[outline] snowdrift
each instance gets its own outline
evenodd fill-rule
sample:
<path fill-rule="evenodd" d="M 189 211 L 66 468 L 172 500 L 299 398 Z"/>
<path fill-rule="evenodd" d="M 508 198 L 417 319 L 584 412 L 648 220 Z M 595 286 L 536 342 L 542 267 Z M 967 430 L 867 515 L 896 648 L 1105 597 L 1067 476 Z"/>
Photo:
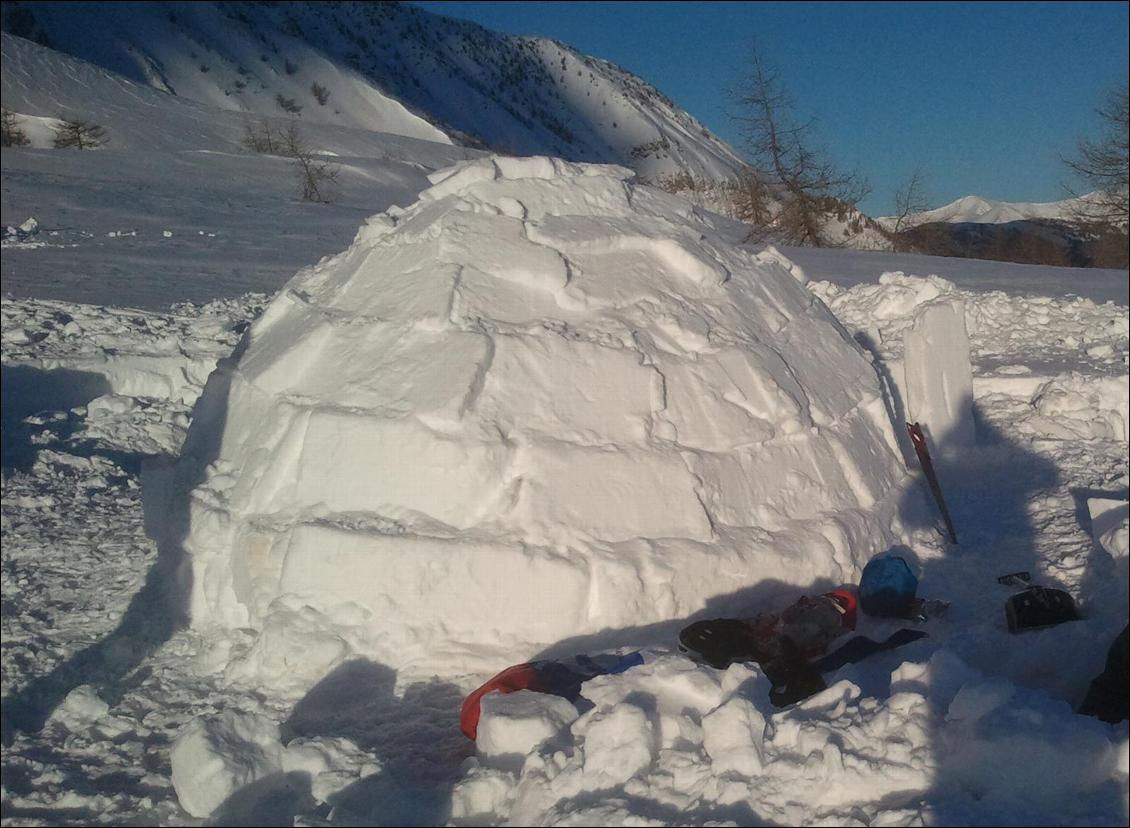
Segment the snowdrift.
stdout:
<path fill-rule="evenodd" d="M 740 612 L 740 590 L 768 581 L 799 585 L 854 580 L 861 564 L 890 541 L 891 491 L 904 475 L 873 367 L 787 260 L 771 249 L 757 255 L 724 242 L 718 218 L 664 193 L 632 183 L 629 169 L 494 156 L 436 173 L 416 204 L 371 218 L 348 250 L 296 275 L 209 381 L 197 409 L 179 470 L 189 506 L 184 546 L 191 560 L 193 622 L 262 629 L 255 669 L 283 673 L 297 626 L 325 631 L 336 643 L 327 659 L 361 651 L 397 668 L 507 663 L 565 638 L 683 617 L 705 608 Z"/>

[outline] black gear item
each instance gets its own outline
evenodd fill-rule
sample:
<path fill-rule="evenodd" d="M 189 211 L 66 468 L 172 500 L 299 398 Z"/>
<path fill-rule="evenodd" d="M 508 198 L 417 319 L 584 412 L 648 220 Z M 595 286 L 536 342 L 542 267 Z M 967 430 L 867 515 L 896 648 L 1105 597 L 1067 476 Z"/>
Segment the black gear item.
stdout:
<path fill-rule="evenodd" d="M 782 680 L 779 685 L 775 682 L 769 693 L 770 702 L 778 707 L 783 707 L 806 699 L 826 689 L 827 685 L 822 677 L 813 664 L 803 660 L 799 660 L 789 666 L 789 671 L 787 675 L 779 676 Z"/>
<path fill-rule="evenodd" d="M 680 647 L 698 656 L 709 665 L 718 669 L 724 669 L 735 661 L 761 661 L 764 656 L 749 625 L 737 619 L 712 619 L 693 623 L 679 632 Z"/>
<path fill-rule="evenodd" d="M 929 636 L 924 631 L 905 628 L 897 631 L 883 641 L 878 641 L 862 636 L 854 637 L 833 652 L 815 662 L 814 667 L 821 673 L 830 672 L 847 664 L 860 661 L 876 653 L 896 648 Z"/>
<path fill-rule="evenodd" d="M 786 635 L 779 636 L 771 650 L 765 647 L 750 624 L 737 619 L 713 619 L 696 622 L 683 629 L 679 634 L 680 648 L 685 652 L 717 669 L 724 669 L 734 662 L 757 662 L 772 685 L 769 696 L 771 702 L 779 707 L 801 701 L 825 689 L 827 685 L 820 674 L 831 672 L 847 664 L 857 662 L 877 653 L 894 649 L 928 636 L 924 631 L 909 629 L 900 629 L 881 642 L 862 636 L 853 637 L 845 645 L 813 662 L 809 661 L 798 644 Z"/>
<path fill-rule="evenodd" d="M 798 646 L 789 638 L 784 638 L 781 643 L 782 654 L 776 658 L 763 664 L 763 671 L 772 684 L 769 694 L 770 702 L 776 706 L 781 707 L 801 701 L 824 690 L 827 686 L 816 667 L 804 658 Z"/>
<path fill-rule="evenodd" d="M 821 675 L 862 660 L 877 653 L 894 649 L 927 637 L 927 632 L 910 629 L 900 629 L 881 642 L 862 636 L 855 636 L 838 649 L 813 662 L 807 661 L 797 653 L 795 647 L 785 646 L 786 654 L 761 666 L 774 686 L 769 694 L 770 702 L 779 707 L 801 701 L 824 690 L 827 686 Z"/>
<path fill-rule="evenodd" d="M 1074 599 L 1065 591 L 1037 586 L 1033 586 L 1011 596 L 1006 603 L 1006 618 L 1009 631 L 1014 634 L 1023 630 L 1049 626 L 1080 619 Z"/>

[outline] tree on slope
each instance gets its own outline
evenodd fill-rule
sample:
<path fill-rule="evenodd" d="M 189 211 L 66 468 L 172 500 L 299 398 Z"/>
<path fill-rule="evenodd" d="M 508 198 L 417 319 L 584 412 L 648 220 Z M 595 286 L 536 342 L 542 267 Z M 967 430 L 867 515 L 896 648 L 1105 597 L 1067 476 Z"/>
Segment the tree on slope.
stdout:
<path fill-rule="evenodd" d="M 63 148 L 90 149 L 104 145 L 107 141 L 104 127 L 87 121 L 65 119 L 53 128 L 55 133 L 53 144 L 54 148 Z"/>
<path fill-rule="evenodd" d="M 796 123 L 792 101 L 775 71 L 769 66 L 755 47 L 751 54 L 748 71 L 730 94 L 738 110 L 734 117 L 742 131 L 749 159 L 756 175 L 777 186 L 776 199 L 780 204 L 767 228 L 787 243 L 823 246 L 826 242 L 820 231 L 825 217 L 831 211 L 855 206 L 866 194 L 867 187 L 857 175 L 838 170 L 814 144 L 813 130 L 814 122 Z"/>
<path fill-rule="evenodd" d="M 1096 110 L 1101 119 L 1102 134 L 1096 139 L 1084 138 L 1078 142 L 1075 157 L 1064 160 L 1074 174 L 1099 196 L 1092 202 L 1079 210 L 1077 218 L 1083 221 L 1125 223 L 1128 219 L 1128 160 L 1130 156 L 1128 141 L 1128 87 L 1125 83 L 1109 92 L 1104 101 Z"/>
<path fill-rule="evenodd" d="M 340 168 L 338 164 L 315 152 L 306 141 L 292 121 L 281 134 L 282 154 L 294 159 L 294 169 L 301 189 L 303 201 L 328 202 L 327 188 L 338 181 Z"/>
<path fill-rule="evenodd" d="M 249 123 L 241 142 L 244 149 L 257 153 L 275 154 L 294 159 L 294 170 L 300 187 L 302 200 L 327 203 L 328 188 L 339 181 L 340 165 L 312 149 L 293 121 L 284 128 L 273 127 L 269 121 L 265 120 L 257 125 Z"/>
<path fill-rule="evenodd" d="M 0 111 L 0 145 L 7 147 L 28 145 L 30 141 L 26 134 L 20 126 L 16 114 L 5 108 Z"/>
<path fill-rule="evenodd" d="M 926 193 L 926 176 L 922 168 L 918 167 L 914 171 L 908 181 L 894 193 L 895 211 L 895 223 L 891 231 L 895 250 L 911 250 L 915 246 L 907 241 L 905 234 L 912 228 L 914 216 L 930 209 L 930 203 Z"/>

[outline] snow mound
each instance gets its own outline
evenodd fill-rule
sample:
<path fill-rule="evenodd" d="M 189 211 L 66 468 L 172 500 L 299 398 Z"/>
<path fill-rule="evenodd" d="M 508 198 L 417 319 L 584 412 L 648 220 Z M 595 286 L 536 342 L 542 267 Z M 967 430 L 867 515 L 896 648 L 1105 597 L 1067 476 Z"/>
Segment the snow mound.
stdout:
<path fill-rule="evenodd" d="M 329 737 L 295 739 L 283 746 L 278 725 L 263 715 L 229 710 L 211 717 L 194 719 L 178 731 L 170 752 L 172 779 L 181 808 L 197 818 L 214 815 L 218 824 L 252 824 L 261 820 L 273 823 L 272 812 L 294 806 L 305 798 L 322 802 L 370 769 L 365 766 L 369 758 L 348 739 Z"/>
<path fill-rule="evenodd" d="M 510 694 L 490 693 L 482 698 L 482 709 L 476 737 L 476 749 L 485 756 L 526 755 L 547 739 L 553 737 L 577 718 L 577 711 L 573 704 L 561 697 L 527 690 L 520 690 Z"/>
<path fill-rule="evenodd" d="M 873 367 L 859 348 L 774 249 L 758 255 L 723 242 L 707 215 L 671 195 L 635 184 L 626 168 L 495 156 L 436 173 L 416 204 L 371 218 L 348 250 L 296 275 L 208 382 L 188 437 L 180 472 L 191 487 L 184 547 L 192 563 L 192 614 L 195 622 L 266 629 L 271 615 L 314 607 L 346 654 L 360 651 L 398 668 L 498 666 L 566 638 L 688 616 L 713 599 L 771 579 L 787 584 L 853 580 L 861 563 L 889 542 L 891 492 L 904 475 Z"/>
<path fill-rule="evenodd" d="M 768 680 L 756 665 L 733 664 L 725 672 L 697 666 L 678 655 L 666 654 L 619 675 L 595 677 L 580 688 L 589 709 L 550 739 L 537 744 L 519 761 L 480 752 L 464 765 L 464 777 L 453 787 L 452 812 L 454 824 L 575 825 L 667 824 L 826 824 L 831 813 L 838 824 L 902 825 L 970 823 L 964 799 L 999 815 L 1041 816 L 1068 798 L 1084 823 L 1124 784 L 1119 745 L 1125 735 L 1092 719 L 1076 716 L 1067 704 L 998 677 L 987 677 L 944 650 L 924 660 L 927 645 L 918 645 L 912 658 L 888 672 L 889 696 L 875 699 L 845 678 L 803 702 L 777 711 L 767 700 Z"/>

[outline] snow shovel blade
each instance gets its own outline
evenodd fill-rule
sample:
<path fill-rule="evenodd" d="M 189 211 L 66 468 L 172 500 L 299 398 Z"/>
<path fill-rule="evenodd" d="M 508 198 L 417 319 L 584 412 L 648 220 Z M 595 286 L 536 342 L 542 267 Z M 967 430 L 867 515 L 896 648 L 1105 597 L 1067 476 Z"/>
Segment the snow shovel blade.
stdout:
<path fill-rule="evenodd" d="M 954 545 L 958 543 L 954 527 L 946 506 L 932 462 L 924 434 L 919 423 L 906 423 L 908 432 L 913 444 L 919 461 L 946 526 L 951 541 Z"/>

